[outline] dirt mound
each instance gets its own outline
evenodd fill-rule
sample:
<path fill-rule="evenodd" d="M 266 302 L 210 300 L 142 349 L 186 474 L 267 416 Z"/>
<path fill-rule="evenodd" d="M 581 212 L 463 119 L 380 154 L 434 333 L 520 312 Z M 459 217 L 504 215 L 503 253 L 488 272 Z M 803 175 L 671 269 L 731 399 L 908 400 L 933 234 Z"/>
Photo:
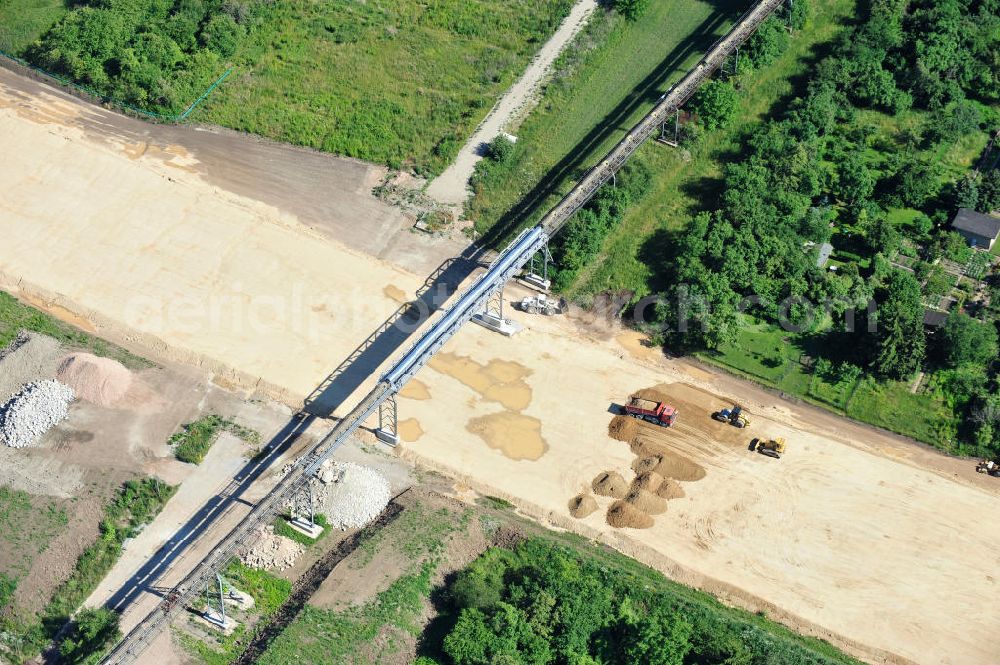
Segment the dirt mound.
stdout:
<path fill-rule="evenodd" d="M 59 359 L 63 354 L 57 341 L 47 336 L 21 331 L 7 347 L 0 349 L 0 403 L 6 402 L 26 384 L 40 380 L 52 378 L 59 365 Z"/>
<path fill-rule="evenodd" d="M 100 357 L 87 353 L 77 353 L 65 357 L 58 370 L 57 377 L 60 382 L 71 387 L 79 398 L 97 405 L 107 407 L 115 405 L 124 397 L 132 383 L 132 373 L 116 360 Z"/>
<path fill-rule="evenodd" d="M 640 529 L 652 527 L 654 521 L 650 516 L 642 511 L 632 504 L 622 500 L 613 503 L 608 509 L 606 520 L 608 524 L 616 528 L 633 528 Z"/>
<path fill-rule="evenodd" d="M 647 388 L 639 390 L 633 393 L 632 397 L 637 397 L 643 399 L 659 402 L 666 402 L 671 405 L 672 400 L 676 401 L 676 399 L 663 390 L 667 386 L 665 385 L 651 388 Z"/>
<path fill-rule="evenodd" d="M 598 505 L 595 499 L 591 496 L 587 494 L 580 494 L 570 500 L 568 506 L 570 514 L 575 518 L 580 519 L 587 517 L 598 509 Z"/>
<path fill-rule="evenodd" d="M 611 438 L 628 443 L 632 443 L 638 432 L 638 427 L 639 421 L 633 417 L 621 415 L 617 415 L 612 418 L 608 428 L 608 433 Z"/>
<path fill-rule="evenodd" d="M 681 498 L 685 496 L 685 493 L 679 482 L 673 479 L 666 479 L 655 492 L 656 495 L 666 500 Z"/>
<path fill-rule="evenodd" d="M 620 499 L 624 498 L 628 492 L 628 485 L 620 473 L 613 471 L 608 471 L 600 473 L 592 482 L 592 488 L 595 494 Z"/>
<path fill-rule="evenodd" d="M 632 448 L 638 457 L 632 464 L 633 470 L 639 475 L 651 472 L 655 472 L 664 477 L 682 481 L 696 481 L 702 479 L 706 474 L 704 468 L 686 457 L 666 449 L 661 446 L 637 445 Z"/>
<path fill-rule="evenodd" d="M 666 500 L 658 495 L 643 489 L 633 489 L 627 496 L 625 500 L 643 512 L 650 515 L 659 514 L 665 512 L 667 508 Z"/>
<path fill-rule="evenodd" d="M 644 490 L 655 493 L 663 483 L 664 479 L 660 474 L 655 471 L 651 471 L 637 475 L 631 485 L 631 490 Z"/>

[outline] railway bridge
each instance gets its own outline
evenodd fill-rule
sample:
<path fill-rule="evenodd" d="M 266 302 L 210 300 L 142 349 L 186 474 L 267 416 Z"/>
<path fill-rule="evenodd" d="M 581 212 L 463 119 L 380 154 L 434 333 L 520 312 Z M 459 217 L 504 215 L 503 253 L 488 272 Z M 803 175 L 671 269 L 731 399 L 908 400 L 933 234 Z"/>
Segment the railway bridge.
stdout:
<path fill-rule="evenodd" d="M 500 306 L 504 285 L 539 253 L 546 251 L 548 241 L 624 164 L 636 149 L 663 127 L 706 79 L 743 43 L 766 18 L 787 0 L 761 0 L 748 10 L 684 77 L 661 97 L 653 109 L 534 226 L 524 230 L 493 260 L 488 269 L 454 299 L 453 304 L 432 317 L 419 339 L 385 372 L 372 390 L 319 441 L 300 457 L 289 471 L 182 581 L 165 595 L 164 599 L 116 645 L 101 662 L 106 665 L 123 665 L 134 662 L 170 621 L 216 579 L 217 574 L 250 543 L 256 529 L 271 522 L 289 501 L 301 493 L 326 459 L 372 416 L 378 414 L 379 425 L 376 431 L 382 438 L 394 438 L 396 414 L 395 397 L 403 387 L 464 324 L 473 319 L 494 329 L 503 329 L 504 322 Z"/>

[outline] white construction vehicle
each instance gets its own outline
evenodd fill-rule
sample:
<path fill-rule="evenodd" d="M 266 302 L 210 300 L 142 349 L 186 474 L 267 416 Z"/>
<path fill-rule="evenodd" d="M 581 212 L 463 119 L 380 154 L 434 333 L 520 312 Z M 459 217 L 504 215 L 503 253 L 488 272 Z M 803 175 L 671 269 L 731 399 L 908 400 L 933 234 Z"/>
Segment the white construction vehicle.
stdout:
<path fill-rule="evenodd" d="M 536 294 L 538 295 L 524 297 L 519 304 L 519 309 L 525 313 L 540 314 L 550 316 L 562 313 L 563 309 L 563 303 L 544 294 Z"/>

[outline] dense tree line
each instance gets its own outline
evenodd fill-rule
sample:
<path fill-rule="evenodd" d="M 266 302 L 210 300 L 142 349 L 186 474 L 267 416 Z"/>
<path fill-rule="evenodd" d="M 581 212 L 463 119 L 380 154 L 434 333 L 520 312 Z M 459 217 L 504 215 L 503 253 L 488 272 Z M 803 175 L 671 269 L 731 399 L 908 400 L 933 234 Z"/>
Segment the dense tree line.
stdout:
<path fill-rule="evenodd" d="M 939 334 L 926 338 L 923 324 L 924 298 L 950 291 L 951 283 L 936 259 L 964 260 L 971 254 L 961 237 L 946 228 L 959 205 L 988 210 L 1000 205 L 1000 170 L 949 183 L 931 155 L 972 133 L 995 128 L 999 122 L 993 106 L 1000 98 L 1000 4 L 993 0 L 869 0 L 863 16 L 816 65 L 801 94 L 776 118 L 765 122 L 746 137 L 742 157 L 727 164 L 719 206 L 696 217 L 685 231 L 662 247 L 672 292 L 656 309 L 669 345 L 678 349 L 711 349 L 733 343 L 740 312 L 795 328 L 829 311 L 836 324 L 820 346 L 837 362 L 864 368 L 881 379 L 907 379 L 927 361 L 955 374 L 980 376 L 977 382 L 962 381 L 955 408 L 969 411 L 970 439 L 1000 451 L 1000 413 L 987 380 L 986 366 L 997 354 L 994 322 L 979 322 L 964 314 L 954 314 Z M 749 44 L 748 68 L 772 61 L 785 46 L 788 32 L 772 17 Z M 732 105 L 721 81 L 706 87 L 692 103 L 709 127 L 723 123 Z M 912 109 L 921 120 L 892 135 L 871 122 L 871 110 L 895 117 Z M 835 272 L 817 267 L 815 247 L 832 239 L 840 257 L 854 258 Z M 889 262 L 908 243 L 921 249 L 913 273 L 898 270 Z M 903 228 L 887 221 L 887 210 L 910 207 L 923 213 Z M 874 298 L 878 308 L 870 313 L 867 306 Z"/>
<path fill-rule="evenodd" d="M 257 0 L 83 0 L 28 50 L 28 59 L 42 67 L 90 87 L 107 96 L 140 107 L 174 115 L 192 102 L 224 69 L 225 61 L 234 54 L 255 19 Z"/>
<path fill-rule="evenodd" d="M 592 562 L 567 549 L 555 548 L 550 542 L 529 540 L 512 550 L 492 548 L 459 574 L 446 590 L 451 612 L 450 627 L 443 641 L 443 653 L 452 665 L 536 664 L 621 665 L 753 665 L 769 663 L 827 664 L 853 662 L 826 646 L 815 649 L 789 634 L 778 634 L 719 605 L 676 594 L 649 583 L 651 579 Z M 426 664 L 438 662 L 426 657 L 417 661 Z"/>

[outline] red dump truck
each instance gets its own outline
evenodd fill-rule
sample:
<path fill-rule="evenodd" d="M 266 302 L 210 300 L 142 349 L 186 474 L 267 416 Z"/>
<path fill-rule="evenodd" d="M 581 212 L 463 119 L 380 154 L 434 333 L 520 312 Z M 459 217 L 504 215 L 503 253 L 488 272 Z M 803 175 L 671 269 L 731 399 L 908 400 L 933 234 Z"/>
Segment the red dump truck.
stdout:
<path fill-rule="evenodd" d="M 661 426 L 668 427 L 675 423 L 678 411 L 675 408 L 662 402 L 657 402 L 636 397 L 632 397 L 629 402 L 624 407 L 625 413 L 639 419 L 647 420 L 647 421 Z"/>

